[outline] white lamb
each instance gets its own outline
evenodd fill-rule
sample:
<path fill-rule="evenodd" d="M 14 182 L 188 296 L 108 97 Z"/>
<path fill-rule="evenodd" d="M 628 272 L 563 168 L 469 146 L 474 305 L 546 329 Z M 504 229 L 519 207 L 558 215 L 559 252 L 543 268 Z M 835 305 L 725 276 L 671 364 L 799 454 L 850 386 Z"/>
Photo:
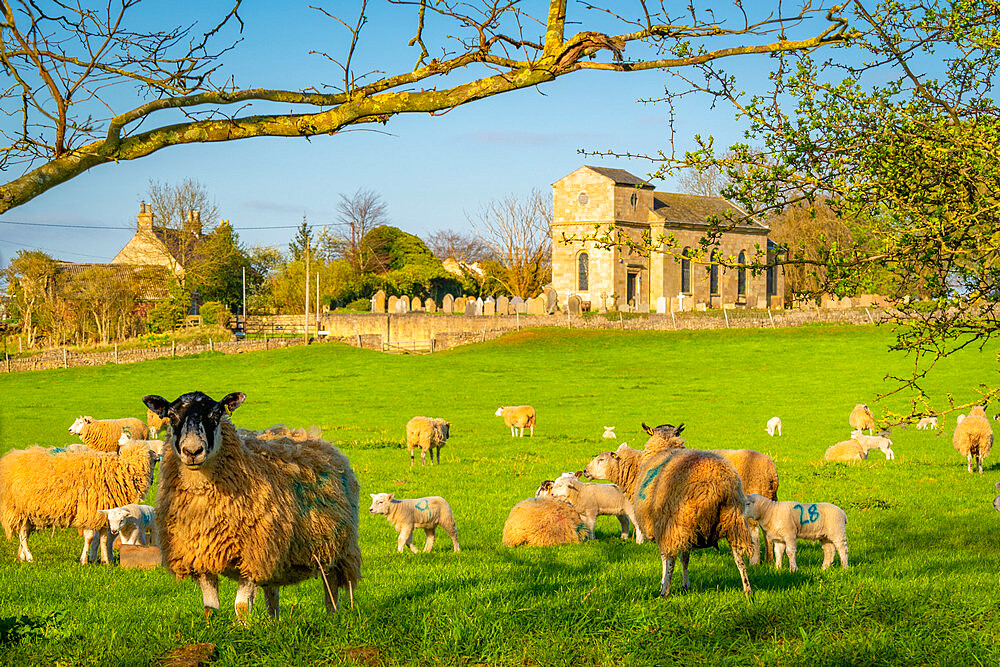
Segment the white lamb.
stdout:
<path fill-rule="evenodd" d="M 561 476 L 554 481 L 550 490 L 551 497 L 568 503 L 579 513 L 589 533 L 589 539 L 595 539 L 594 525 L 599 515 L 617 516 L 622 529 L 621 538 L 628 539 L 630 522 L 636 526 L 636 544 L 642 544 L 644 540 L 631 503 L 620 488 L 613 484 L 587 483 L 579 481 L 574 474 L 570 473 Z"/>
<path fill-rule="evenodd" d="M 959 414 L 956 419 L 956 426 L 960 424 L 966 419 L 966 415 L 964 414 Z"/>
<path fill-rule="evenodd" d="M 788 501 L 772 501 L 758 494 L 748 494 L 746 498 L 745 515 L 757 521 L 774 544 L 775 566 L 781 570 L 782 554 L 787 550 L 790 570 L 794 572 L 798 570 L 796 561 L 797 539 L 820 541 L 824 554 L 822 569 L 826 569 L 833 563 L 835 551 L 839 556 L 842 568 L 848 568 L 848 550 L 846 536 L 847 515 L 839 506 L 828 503 L 800 503 Z"/>
<path fill-rule="evenodd" d="M 888 437 L 890 433 L 886 428 L 876 436 L 865 435 L 859 430 L 852 431 L 851 439 L 859 443 L 866 457 L 872 449 L 879 449 L 885 456 L 886 460 L 895 459 L 894 451 L 892 449 L 893 442 Z"/>
<path fill-rule="evenodd" d="M 937 428 L 937 416 L 933 417 L 924 417 L 919 420 L 917 426 L 916 424 L 916 429 L 920 430 L 935 429 Z"/>
<path fill-rule="evenodd" d="M 131 545 L 156 545 L 156 529 L 155 510 L 151 505 L 129 504 L 124 506 L 106 510 L 98 510 L 108 517 L 108 522 L 111 532 L 120 534 L 122 544 Z M 150 531 L 150 537 L 147 543 L 146 532 Z"/>
<path fill-rule="evenodd" d="M 615 426 L 604 426 L 605 431 L 602 436 L 604 438 L 613 439 L 617 438 L 614 432 Z"/>
<path fill-rule="evenodd" d="M 781 435 L 782 423 L 779 417 L 776 416 L 767 421 L 766 430 L 769 436 L 773 437 L 776 430 L 779 437 Z"/>
<path fill-rule="evenodd" d="M 129 443 L 145 444 L 159 459 L 162 459 L 165 447 L 165 441 L 161 440 L 141 439 L 137 439 L 131 438 L 128 432 L 123 432 L 118 441 L 119 447 Z"/>
<path fill-rule="evenodd" d="M 440 526 L 450 535 L 455 553 L 460 551 L 455 521 L 450 506 L 443 498 L 436 496 L 414 499 L 404 499 L 396 500 L 393 493 L 370 494 L 372 503 L 369 509 L 370 513 L 385 515 L 387 519 L 399 533 L 397 544 L 397 552 L 402 553 L 405 547 L 409 547 L 415 554 L 419 551 L 412 543 L 412 533 L 415 528 L 425 529 L 426 540 L 423 552 L 428 552 L 433 548 L 436 528 Z"/>

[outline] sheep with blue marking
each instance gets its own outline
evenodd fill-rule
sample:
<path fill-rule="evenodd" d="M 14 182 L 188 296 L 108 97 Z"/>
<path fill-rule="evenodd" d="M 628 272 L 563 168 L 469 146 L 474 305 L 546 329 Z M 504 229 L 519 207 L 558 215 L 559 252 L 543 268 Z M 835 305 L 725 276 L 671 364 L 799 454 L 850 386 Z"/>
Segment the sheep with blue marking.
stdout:
<path fill-rule="evenodd" d="M 437 526 L 442 527 L 450 537 L 455 553 L 460 551 L 456 524 L 451 508 L 444 498 L 435 496 L 413 499 L 396 499 L 393 493 L 371 494 L 372 502 L 369 509 L 369 513 L 385 515 L 388 521 L 399 533 L 396 550 L 401 554 L 407 546 L 415 553 L 419 551 L 412 541 L 413 530 L 419 528 L 425 531 L 426 539 L 423 551 L 428 552 L 432 549 L 435 539 Z"/>
<path fill-rule="evenodd" d="M 796 555 L 798 539 L 817 541 L 821 543 L 824 554 L 822 569 L 826 570 L 833 563 L 835 552 L 839 557 L 842 568 L 848 568 L 848 550 L 846 533 L 847 515 L 841 508 L 831 503 L 813 503 L 782 501 L 773 501 L 758 494 L 750 494 L 746 496 L 745 514 L 757 521 L 774 544 L 774 555 L 776 568 L 781 570 L 783 553 L 787 552 L 791 572 L 797 571 Z"/>
<path fill-rule="evenodd" d="M 238 580 L 235 607 L 237 617 L 242 623 L 249 617 L 258 587 L 262 587 L 269 615 L 278 617 L 280 587 L 318 576 L 322 578 L 327 613 L 336 611 L 341 587 L 351 593 L 360 576 L 361 556 L 358 544 L 359 486 L 348 459 L 330 443 L 316 439 L 305 440 L 240 438 L 228 416 L 246 400 L 243 393 L 231 393 L 218 402 L 201 392 L 191 392 L 170 401 L 155 395 L 144 396 L 143 402 L 158 415 L 169 420 L 167 450 L 162 463 L 156 504 L 157 538 L 165 567 L 179 578 L 195 578 L 201 587 L 206 618 L 219 608 L 218 575 Z"/>

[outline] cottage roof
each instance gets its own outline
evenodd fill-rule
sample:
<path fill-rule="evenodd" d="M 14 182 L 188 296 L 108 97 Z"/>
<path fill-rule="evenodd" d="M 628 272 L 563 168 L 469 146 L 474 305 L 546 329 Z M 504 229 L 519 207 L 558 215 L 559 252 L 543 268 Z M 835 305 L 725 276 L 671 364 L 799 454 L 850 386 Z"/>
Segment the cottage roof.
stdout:
<path fill-rule="evenodd" d="M 636 176 L 625 170 L 619 169 L 600 167 L 588 165 L 584 165 L 586 168 L 614 181 L 617 185 L 629 185 L 652 189 L 654 187 L 646 181 Z"/>
<path fill-rule="evenodd" d="M 715 215 L 722 221 L 726 221 L 729 214 L 738 228 L 750 228 L 767 229 L 767 227 L 749 216 L 744 210 L 723 197 L 712 197 L 688 194 L 661 192 L 653 192 L 653 213 L 658 217 L 668 222 L 687 224 L 708 224 L 707 219 Z"/>
<path fill-rule="evenodd" d="M 182 265 L 197 255 L 197 250 L 201 243 L 203 237 L 189 231 L 170 228 L 154 227 L 153 232 L 157 239 L 161 241 L 174 259 Z"/>
<path fill-rule="evenodd" d="M 56 261 L 56 268 L 58 275 L 70 279 L 81 275 L 90 270 L 94 270 L 104 273 L 108 279 L 120 282 L 128 282 L 139 286 L 142 298 L 149 299 L 164 298 L 167 294 L 166 280 L 167 272 L 164 267 L 151 265 L 89 263 L 81 263 L 61 261 Z"/>

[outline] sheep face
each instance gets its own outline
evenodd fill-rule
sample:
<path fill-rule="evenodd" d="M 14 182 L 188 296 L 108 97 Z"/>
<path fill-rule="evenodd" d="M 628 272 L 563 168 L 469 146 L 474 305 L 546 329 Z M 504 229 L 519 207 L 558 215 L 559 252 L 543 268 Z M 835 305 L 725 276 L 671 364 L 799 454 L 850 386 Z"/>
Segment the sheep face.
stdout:
<path fill-rule="evenodd" d="M 116 533 L 120 531 L 122 523 L 129 515 L 128 509 L 120 508 L 113 508 L 115 509 L 103 510 L 99 510 L 100 513 L 105 514 L 108 518 L 109 527 L 111 531 Z"/>
<path fill-rule="evenodd" d="M 595 479 L 604 480 L 608 479 L 609 471 L 612 462 L 618 458 L 614 452 L 603 452 L 588 463 L 584 470 L 584 475 L 590 479 Z"/>
<path fill-rule="evenodd" d="M 69 433 L 76 435 L 80 435 L 85 425 L 93 421 L 93 418 L 89 416 L 79 416 L 68 429 Z"/>
<path fill-rule="evenodd" d="M 745 497 L 743 512 L 746 517 L 757 520 L 759 517 L 756 511 L 757 501 L 764 498 L 758 494 L 747 494 Z"/>
<path fill-rule="evenodd" d="M 172 402 L 156 395 L 148 395 L 142 399 L 146 406 L 160 417 L 168 420 L 170 427 L 167 444 L 172 448 L 184 465 L 190 469 L 198 469 L 217 453 L 217 446 L 221 441 L 221 421 L 226 412 L 230 413 L 240 406 L 245 399 L 245 394 L 237 392 L 229 394 L 218 403 L 202 392 L 192 392 L 181 396 Z"/>
<path fill-rule="evenodd" d="M 654 427 L 649 427 L 643 421 L 641 424 L 643 430 L 650 436 L 659 435 L 665 438 L 669 438 L 675 436 L 679 436 L 685 428 L 685 424 L 682 423 L 676 427 L 670 424 L 664 424 Z"/>
<path fill-rule="evenodd" d="M 535 496 L 537 498 L 550 497 L 552 487 L 554 483 L 553 480 L 543 480 L 540 485 L 536 491 Z"/>
<path fill-rule="evenodd" d="M 574 495 L 579 494 L 579 484 L 576 479 L 575 475 L 571 473 L 567 473 L 556 479 L 552 485 L 551 492 L 552 497 L 557 498 L 564 498 L 569 499 Z"/>
<path fill-rule="evenodd" d="M 391 504 L 394 499 L 394 493 L 379 493 L 377 494 L 370 494 L 372 501 L 369 511 L 372 514 L 377 514 L 388 515 Z"/>
<path fill-rule="evenodd" d="M 498 408 L 494 414 L 494 416 L 502 416 L 503 408 L 503 406 L 499 407 Z"/>

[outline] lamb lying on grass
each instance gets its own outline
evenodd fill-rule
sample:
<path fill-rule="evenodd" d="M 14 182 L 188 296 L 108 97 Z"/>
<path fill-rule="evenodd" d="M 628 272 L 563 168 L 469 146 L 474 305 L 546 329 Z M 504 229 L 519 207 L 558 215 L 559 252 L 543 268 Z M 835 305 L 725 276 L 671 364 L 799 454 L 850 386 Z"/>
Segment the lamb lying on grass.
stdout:
<path fill-rule="evenodd" d="M 857 440 L 851 439 L 852 440 L 842 441 L 828 448 L 825 452 L 823 457 L 825 461 L 836 462 L 858 462 L 867 458 L 867 453 L 862 446 Z"/>
<path fill-rule="evenodd" d="M 938 425 L 936 416 L 932 417 L 924 417 L 919 420 L 916 426 L 916 429 L 921 430 L 936 429 Z"/>
<path fill-rule="evenodd" d="M 537 497 L 524 500 L 513 507 L 503 527 L 502 542 L 506 547 L 529 546 L 542 547 L 581 543 L 587 538 L 587 529 L 577 511 L 566 503 L 547 497 Z"/>
<path fill-rule="evenodd" d="M 746 498 L 746 515 L 759 523 L 773 543 L 776 569 L 781 569 L 782 554 L 787 550 L 791 572 L 797 571 L 796 555 L 798 539 L 819 541 L 823 547 L 824 557 L 822 569 L 826 569 L 833 563 L 835 551 L 844 569 L 848 568 L 848 550 L 846 536 L 847 515 L 840 507 L 829 503 L 801 503 L 786 501 L 772 501 L 757 494 L 749 494 Z"/>
<path fill-rule="evenodd" d="M 108 524 L 111 532 L 120 534 L 122 544 L 131 545 L 156 546 L 156 529 L 155 510 L 151 505 L 129 504 L 124 506 L 106 510 L 99 511 L 108 517 Z M 146 531 L 150 532 L 150 537 L 147 543 Z"/>
<path fill-rule="evenodd" d="M 562 475 L 551 485 L 551 497 L 557 500 L 562 500 L 576 509 L 588 530 L 590 539 L 595 539 L 594 526 L 598 516 L 607 515 L 618 517 L 621 527 L 621 539 L 628 539 L 630 522 L 636 526 L 636 543 L 641 545 L 644 541 L 643 534 L 639 528 L 632 505 L 620 488 L 613 484 L 586 483 L 580 481 L 573 475 Z"/>
<path fill-rule="evenodd" d="M 435 496 L 416 499 L 406 499 L 396 500 L 393 493 L 371 494 L 372 502 L 369 510 L 371 514 L 385 515 L 390 524 L 400 533 L 397 542 L 397 552 L 402 553 L 405 547 L 409 547 L 415 554 L 419 551 L 412 543 L 412 533 L 415 528 L 425 529 L 426 540 L 423 552 L 428 552 L 432 549 L 435 539 L 436 527 L 441 526 L 450 536 L 455 553 L 460 551 L 457 533 L 457 527 L 449 504 L 441 497 Z"/>

